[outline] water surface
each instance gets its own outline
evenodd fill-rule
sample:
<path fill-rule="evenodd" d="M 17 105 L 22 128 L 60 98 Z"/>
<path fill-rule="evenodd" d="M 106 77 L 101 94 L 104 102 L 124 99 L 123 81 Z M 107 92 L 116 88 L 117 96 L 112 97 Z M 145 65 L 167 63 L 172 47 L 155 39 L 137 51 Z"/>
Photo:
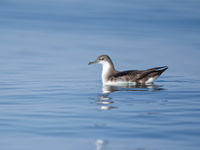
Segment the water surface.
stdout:
<path fill-rule="evenodd" d="M 171 149 L 182 150 L 195 150 L 199 148 L 200 128 L 200 80 L 199 76 L 200 72 L 200 50 L 199 40 L 200 36 L 200 12 L 199 8 L 200 4 L 197 0 L 186 0 L 178 1 L 170 0 L 165 2 L 156 0 L 149 1 L 145 0 L 122 1 L 62 0 L 53 1 L 47 0 L 26 1 L 22 0 L 1 0 L 0 5 L 0 126 L 0 141 L 1 149 L 8 150 L 55 149 L 64 150 L 68 149 L 107 150 L 136 150 L 140 149 L 149 150 L 167 150 Z M 169 69 L 161 76 L 153 86 L 141 87 L 101 87 L 101 69 L 100 65 L 87 66 L 88 62 L 95 59 L 99 54 L 109 54 L 118 70 L 143 69 L 164 65 L 168 65 Z"/>

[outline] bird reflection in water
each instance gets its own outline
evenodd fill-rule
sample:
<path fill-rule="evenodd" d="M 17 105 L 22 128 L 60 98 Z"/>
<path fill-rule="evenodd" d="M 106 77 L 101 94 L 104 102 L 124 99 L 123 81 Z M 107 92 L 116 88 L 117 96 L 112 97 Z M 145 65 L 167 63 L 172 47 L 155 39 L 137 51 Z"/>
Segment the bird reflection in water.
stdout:
<path fill-rule="evenodd" d="M 102 93 L 98 96 L 97 100 L 97 104 L 100 105 L 100 110 L 109 110 L 117 108 L 118 107 L 114 106 L 114 102 L 110 96 L 111 93 L 119 91 L 138 91 L 149 92 L 153 92 L 163 90 L 162 86 L 152 84 L 150 85 L 136 85 L 132 86 L 134 85 L 120 86 L 112 86 L 104 85 L 102 88 Z"/>
<path fill-rule="evenodd" d="M 115 86 L 103 85 L 102 89 L 102 93 L 105 93 L 103 94 L 108 93 L 106 94 L 111 93 L 117 91 L 143 91 L 150 92 L 163 90 L 162 86 L 158 85 L 151 84 L 149 85 L 133 85 L 119 86 Z"/>
<path fill-rule="evenodd" d="M 108 110 L 116 108 L 115 106 L 110 106 L 115 102 L 111 100 L 113 99 L 110 97 L 109 98 L 109 94 L 103 94 L 105 93 L 101 94 L 98 96 L 97 103 L 98 104 L 100 105 L 100 110 Z"/>

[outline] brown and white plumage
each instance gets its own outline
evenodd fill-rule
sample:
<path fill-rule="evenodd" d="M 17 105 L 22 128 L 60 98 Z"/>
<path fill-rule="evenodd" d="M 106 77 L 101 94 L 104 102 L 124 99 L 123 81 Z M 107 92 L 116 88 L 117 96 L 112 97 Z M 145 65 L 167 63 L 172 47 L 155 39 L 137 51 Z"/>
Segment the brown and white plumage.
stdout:
<path fill-rule="evenodd" d="M 113 63 L 111 59 L 108 55 L 101 55 L 94 61 L 89 63 L 89 65 L 94 63 L 98 63 L 102 64 L 103 67 L 102 72 L 102 80 L 103 84 L 113 85 L 120 84 L 150 84 L 154 82 L 164 71 L 168 69 L 168 67 L 166 66 L 161 67 L 157 67 L 145 70 L 133 70 L 123 71 L 121 72 L 116 70 Z"/>

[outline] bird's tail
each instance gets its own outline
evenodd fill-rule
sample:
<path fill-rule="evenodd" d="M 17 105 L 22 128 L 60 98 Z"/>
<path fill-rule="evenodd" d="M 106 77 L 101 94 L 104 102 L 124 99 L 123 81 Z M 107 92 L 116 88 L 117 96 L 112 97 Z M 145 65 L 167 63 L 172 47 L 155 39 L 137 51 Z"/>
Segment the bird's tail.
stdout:
<path fill-rule="evenodd" d="M 164 71 L 168 69 L 168 66 L 163 66 L 161 67 L 157 67 L 150 69 L 154 72 L 157 72 L 159 76 L 160 75 L 164 72 Z"/>

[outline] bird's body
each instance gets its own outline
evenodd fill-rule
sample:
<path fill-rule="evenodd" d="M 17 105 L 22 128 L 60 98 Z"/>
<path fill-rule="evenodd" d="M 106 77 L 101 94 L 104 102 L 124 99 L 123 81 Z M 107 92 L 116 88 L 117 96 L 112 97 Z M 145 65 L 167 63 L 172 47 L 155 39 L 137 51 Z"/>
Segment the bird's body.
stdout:
<path fill-rule="evenodd" d="M 168 67 L 166 66 L 161 67 L 157 67 L 145 70 L 133 70 L 123 71 L 121 72 L 116 70 L 112 61 L 108 55 L 100 55 L 94 62 L 90 62 L 89 64 L 98 63 L 102 64 L 103 68 L 102 69 L 102 81 L 104 85 L 114 85 L 131 84 L 135 84 L 133 85 L 140 84 L 144 84 L 142 85 L 148 84 L 152 84 L 164 71 L 168 69 Z"/>

